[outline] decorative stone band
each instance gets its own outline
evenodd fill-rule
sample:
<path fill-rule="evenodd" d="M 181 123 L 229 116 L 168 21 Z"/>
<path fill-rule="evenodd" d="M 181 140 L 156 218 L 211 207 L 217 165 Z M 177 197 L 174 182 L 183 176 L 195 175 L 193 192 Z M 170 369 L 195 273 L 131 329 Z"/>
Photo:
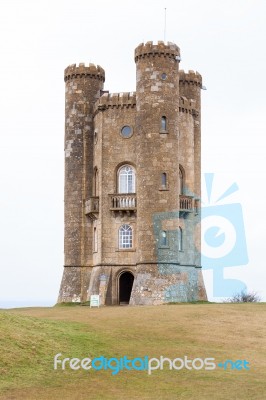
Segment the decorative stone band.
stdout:
<path fill-rule="evenodd" d="M 154 45 L 152 41 L 149 41 L 144 44 L 145 43 L 141 43 L 135 50 L 135 62 L 136 62 L 141 58 L 147 57 L 162 56 L 172 58 L 176 60 L 178 63 L 180 60 L 180 51 L 179 47 L 175 44 L 171 42 L 167 42 L 167 45 L 166 43 L 162 41 L 158 41 L 158 43 Z"/>
<path fill-rule="evenodd" d="M 90 63 L 88 67 L 83 63 L 78 64 L 80 65 L 73 64 L 67 67 L 64 72 L 64 80 L 65 82 L 74 78 L 79 78 L 86 77 L 99 79 L 99 80 L 104 82 L 105 80 L 105 72 L 103 68 Z"/>
<path fill-rule="evenodd" d="M 134 108 L 136 105 L 136 93 L 134 92 L 124 92 L 120 93 L 105 93 L 99 98 L 95 104 L 94 109 L 95 114 L 99 111 L 104 111 L 105 109 L 112 108 Z"/>
<path fill-rule="evenodd" d="M 196 85 L 200 87 L 201 89 L 202 85 L 202 77 L 197 71 L 195 72 L 191 70 L 190 69 L 187 73 L 183 70 L 179 70 L 179 84 L 182 85 L 187 84 Z"/>
<path fill-rule="evenodd" d="M 77 264 L 69 265 L 64 265 L 64 268 L 91 268 L 101 266 L 106 267 L 104 266 L 124 267 L 128 266 L 128 267 L 132 266 L 133 267 L 140 265 L 151 265 L 149 264 L 156 265 L 180 265 L 180 262 L 173 261 L 158 263 L 158 261 L 154 261 L 150 260 L 152 261 L 144 261 L 130 264 L 124 263 L 120 264 L 116 263 L 98 263 L 91 265 L 75 265 Z M 190 267 L 195 268 L 201 268 L 203 267 L 198 265 L 192 264 L 188 264 L 182 263 L 182 266 Z"/>

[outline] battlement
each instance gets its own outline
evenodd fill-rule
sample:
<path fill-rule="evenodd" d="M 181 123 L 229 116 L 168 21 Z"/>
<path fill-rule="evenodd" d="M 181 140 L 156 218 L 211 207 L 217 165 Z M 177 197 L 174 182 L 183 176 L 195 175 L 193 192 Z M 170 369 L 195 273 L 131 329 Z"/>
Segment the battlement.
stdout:
<path fill-rule="evenodd" d="M 99 111 L 102 111 L 108 108 L 132 108 L 136 106 L 136 93 L 134 92 L 123 92 L 121 93 L 105 93 L 99 98 L 95 104 L 94 111 L 95 113 Z"/>
<path fill-rule="evenodd" d="M 182 96 L 179 99 L 179 112 L 189 113 L 190 114 L 194 116 L 196 116 L 198 115 L 198 111 L 196 109 L 196 104 L 195 100 L 191 99 L 187 99 L 186 97 Z"/>
<path fill-rule="evenodd" d="M 200 87 L 202 87 L 202 76 L 196 71 L 195 73 L 193 70 L 189 70 L 187 73 L 183 70 L 180 70 L 179 73 L 179 83 L 184 84 L 189 84 L 196 85 Z"/>
<path fill-rule="evenodd" d="M 87 77 L 99 79 L 99 80 L 104 82 L 105 80 L 105 72 L 103 68 L 90 63 L 89 66 L 86 66 L 85 63 L 79 63 L 79 65 L 73 64 L 67 67 L 64 72 L 64 79 L 65 83 L 66 81 L 74 78 L 83 77 Z"/>
<path fill-rule="evenodd" d="M 175 44 L 171 42 L 167 42 L 167 45 L 166 43 L 162 41 L 158 41 L 158 43 L 154 45 L 152 41 L 149 41 L 144 44 L 145 43 L 141 43 L 135 50 L 135 62 L 137 62 L 140 58 L 149 57 L 162 56 L 172 58 L 177 60 L 178 62 L 180 55 L 180 51 L 179 47 Z"/>

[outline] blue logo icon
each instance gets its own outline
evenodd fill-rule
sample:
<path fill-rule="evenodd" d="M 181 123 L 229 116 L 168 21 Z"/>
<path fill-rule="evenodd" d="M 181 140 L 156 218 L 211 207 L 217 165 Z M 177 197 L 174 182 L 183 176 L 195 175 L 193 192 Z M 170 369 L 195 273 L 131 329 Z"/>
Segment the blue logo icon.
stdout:
<path fill-rule="evenodd" d="M 201 207 L 201 228 L 202 232 L 201 255 L 201 260 L 203 269 L 213 269 L 213 292 L 214 296 L 231 296 L 233 292 L 238 292 L 246 289 L 245 283 L 235 280 L 224 279 L 223 274 L 223 268 L 244 265 L 248 263 L 248 258 L 245 231 L 241 203 L 221 204 L 218 203 L 238 190 L 238 185 L 234 183 L 216 200 L 214 206 L 211 200 L 214 174 L 205 174 L 205 179 L 208 202 L 209 205 Z"/>

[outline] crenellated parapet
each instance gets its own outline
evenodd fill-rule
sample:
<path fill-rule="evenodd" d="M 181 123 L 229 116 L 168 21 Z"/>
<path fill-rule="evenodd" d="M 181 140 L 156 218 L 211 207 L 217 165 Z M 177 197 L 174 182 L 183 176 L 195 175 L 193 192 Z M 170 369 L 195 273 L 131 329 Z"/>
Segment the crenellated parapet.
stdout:
<path fill-rule="evenodd" d="M 67 67 L 64 72 L 64 80 L 65 82 L 71 79 L 75 78 L 79 78 L 86 77 L 98 79 L 103 82 L 105 81 L 105 72 L 103 68 L 97 65 L 91 64 L 90 62 L 89 66 L 87 66 L 83 63 L 79 63 L 79 65 L 73 64 Z"/>
<path fill-rule="evenodd" d="M 189 70 L 188 72 L 183 71 L 185 70 L 180 70 L 179 73 L 179 83 L 180 85 L 184 85 L 186 84 L 199 86 L 201 89 L 202 85 L 202 76 L 196 71 L 195 73 L 193 70 Z"/>
<path fill-rule="evenodd" d="M 149 41 L 144 44 L 145 43 L 141 43 L 135 50 L 135 62 L 142 58 L 149 57 L 153 57 L 157 56 L 162 57 L 167 57 L 177 60 L 175 61 L 180 61 L 180 51 L 179 47 L 175 44 L 171 42 L 167 42 L 167 45 L 166 43 L 162 41 L 158 41 L 158 43 L 154 45 L 152 41 Z"/>
<path fill-rule="evenodd" d="M 103 111 L 109 108 L 134 108 L 136 105 L 136 92 L 124 92 L 122 93 L 105 93 L 99 98 L 95 104 L 94 109 L 94 113 L 97 113 L 99 111 Z M 197 115 L 196 104 L 195 100 L 191 99 L 188 99 L 182 95 L 179 99 L 179 111 L 182 112 L 188 113 L 193 115 Z"/>
<path fill-rule="evenodd" d="M 179 99 L 179 112 L 188 113 L 194 116 L 196 116 L 198 115 L 198 111 L 196 109 L 196 104 L 195 100 L 191 99 L 187 99 L 186 97 L 182 96 Z"/>
<path fill-rule="evenodd" d="M 95 104 L 94 108 L 94 112 L 97 113 L 98 111 L 102 111 L 109 108 L 134 108 L 136 105 L 136 93 L 134 92 L 124 92 L 120 93 L 105 93 L 99 98 Z"/>

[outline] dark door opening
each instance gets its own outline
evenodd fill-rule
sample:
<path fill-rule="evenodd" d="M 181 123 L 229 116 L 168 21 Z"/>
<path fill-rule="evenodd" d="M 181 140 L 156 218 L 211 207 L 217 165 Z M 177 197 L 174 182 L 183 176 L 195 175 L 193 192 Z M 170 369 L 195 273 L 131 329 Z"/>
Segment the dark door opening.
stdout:
<path fill-rule="evenodd" d="M 129 304 L 131 293 L 133 285 L 134 277 L 132 273 L 128 272 L 125 272 L 121 274 L 119 280 L 119 304 L 122 305 Z"/>

